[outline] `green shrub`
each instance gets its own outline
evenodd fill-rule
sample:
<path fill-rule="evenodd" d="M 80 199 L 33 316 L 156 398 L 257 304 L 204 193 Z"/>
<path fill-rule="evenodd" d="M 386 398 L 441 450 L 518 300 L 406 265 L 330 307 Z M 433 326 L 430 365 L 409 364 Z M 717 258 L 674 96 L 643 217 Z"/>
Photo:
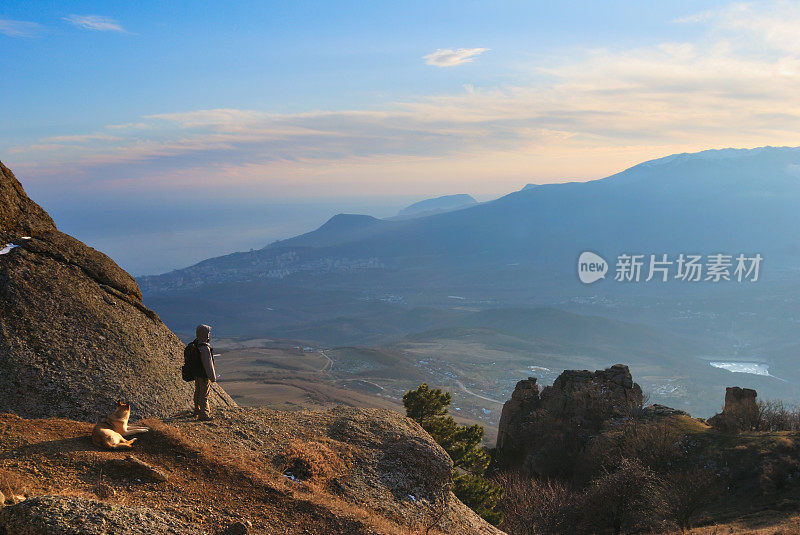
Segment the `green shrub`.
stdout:
<path fill-rule="evenodd" d="M 448 413 L 451 397 L 450 392 L 444 392 L 440 389 L 432 389 L 426 384 L 422 384 L 417 389 L 406 392 L 402 398 L 408 416 L 418 422 L 449 455 L 454 464 L 453 479 L 453 493 L 464 503 L 489 522 L 497 526 L 503 516 L 496 509 L 503 490 L 483 477 L 490 461 L 490 456 L 481 444 L 485 431 L 481 425 L 460 426 Z"/>
<path fill-rule="evenodd" d="M 499 525 L 503 518 L 502 513 L 496 510 L 499 501 L 503 494 L 503 490 L 498 486 L 480 476 L 468 472 L 458 473 L 454 471 L 452 491 L 462 502 L 491 524 Z"/>

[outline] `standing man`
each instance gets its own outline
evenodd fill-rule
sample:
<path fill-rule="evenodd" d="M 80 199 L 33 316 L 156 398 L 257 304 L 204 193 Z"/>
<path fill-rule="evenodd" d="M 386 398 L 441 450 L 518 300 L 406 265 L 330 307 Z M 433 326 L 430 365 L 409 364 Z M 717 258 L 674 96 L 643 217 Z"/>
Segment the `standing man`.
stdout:
<path fill-rule="evenodd" d="M 192 342 L 197 350 L 201 366 L 196 367 L 195 380 L 194 405 L 193 416 L 202 421 L 213 420 L 210 410 L 209 397 L 212 382 L 216 382 L 217 378 L 214 365 L 213 354 L 213 350 L 210 345 L 210 339 L 211 327 L 204 324 L 196 326 L 196 339 Z"/>

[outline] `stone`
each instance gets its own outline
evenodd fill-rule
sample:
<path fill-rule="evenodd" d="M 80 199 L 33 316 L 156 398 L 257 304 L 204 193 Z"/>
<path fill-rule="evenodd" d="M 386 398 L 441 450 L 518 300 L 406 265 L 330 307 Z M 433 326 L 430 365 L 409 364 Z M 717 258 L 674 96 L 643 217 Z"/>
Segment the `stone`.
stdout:
<path fill-rule="evenodd" d="M 746 410 L 757 410 L 757 406 L 756 402 L 757 392 L 753 389 L 737 387 L 727 387 L 725 395 L 725 403 L 723 411 L 740 410 L 743 408 Z"/>
<path fill-rule="evenodd" d="M 28 197 L 21 185 L 16 179 L 11 171 L 0 162 L 0 242 L 7 243 L 13 238 L 55 231 L 56 225 L 47 213 Z"/>
<path fill-rule="evenodd" d="M 531 377 L 518 382 L 509 400 L 503 406 L 499 423 L 497 442 L 497 450 L 506 452 L 517 451 L 524 447 L 525 438 L 520 437 L 519 430 L 523 427 L 524 423 L 540 406 L 539 388 L 535 377 Z"/>

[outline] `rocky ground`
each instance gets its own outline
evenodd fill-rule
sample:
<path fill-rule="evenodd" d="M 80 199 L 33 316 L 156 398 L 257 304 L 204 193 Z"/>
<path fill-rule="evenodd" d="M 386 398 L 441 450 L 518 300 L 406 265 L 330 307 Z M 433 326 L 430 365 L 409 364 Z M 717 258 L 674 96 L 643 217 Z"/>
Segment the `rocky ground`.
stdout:
<path fill-rule="evenodd" d="M 7 493 L 9 505 L 27 495 L 27 499 L 0 511 L 0 533 L 34 535 L 119 532 L 114 526 L 133 525 L 123 533 L 263 533 L 274 534 L 307 533 L 399 534 L 406 533 L 500 534 L 457 500 L 449 491 L 451 460 L 414 422 L 388 410 L 349 409 L 292 413 L 250 408 L 233 408 L 220 411 L 213 422 L 200 422 L 185 418 L 149 421 L 154 431 L 139 440 L 132 451 L 100 451 L 89 440 L 92 424 L 60 419 L 27 420 L 11 414 L 0 415 L 0 491 Z M 83 531 L 74 531 L 77 525 L 91 526 Z M 131 454 L 137 463 L 125 459 Z"/>

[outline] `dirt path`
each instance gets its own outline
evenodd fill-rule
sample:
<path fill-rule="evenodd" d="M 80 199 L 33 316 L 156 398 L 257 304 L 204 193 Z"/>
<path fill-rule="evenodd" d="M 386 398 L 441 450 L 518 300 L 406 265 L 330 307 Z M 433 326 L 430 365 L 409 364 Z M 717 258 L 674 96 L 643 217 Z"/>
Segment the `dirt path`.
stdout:
<path fill-rule="evenodd" d="M 327 354 L 325 350 L 320 350 L 320 354 L 327 359 L 327 363 L 319 370 L 318 369 L 319 372 L 332 371 L 333 367 L 333 361 Z"/>

